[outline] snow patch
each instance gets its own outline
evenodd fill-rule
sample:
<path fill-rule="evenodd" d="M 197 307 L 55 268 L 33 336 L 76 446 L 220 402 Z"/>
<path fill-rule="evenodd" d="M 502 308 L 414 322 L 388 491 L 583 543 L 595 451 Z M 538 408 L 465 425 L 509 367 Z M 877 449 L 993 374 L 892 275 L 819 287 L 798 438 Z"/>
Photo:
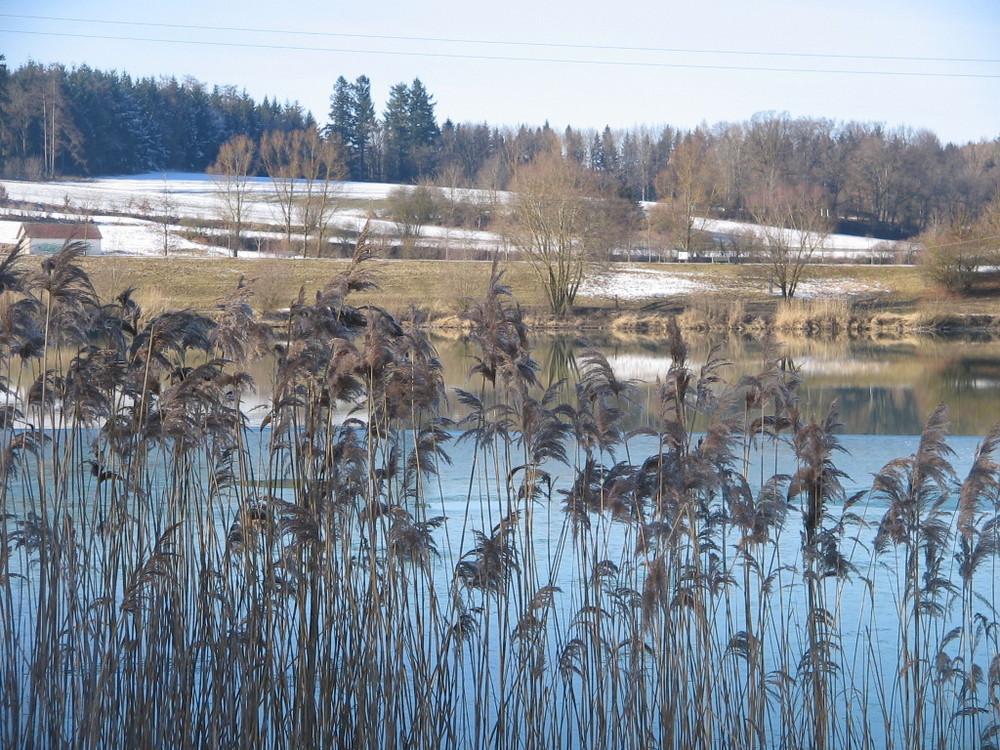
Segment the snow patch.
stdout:
<path fill-rule="evenodd" d="M 738 287 L 734 288 L 734 280 L 730 278 L 717 280 L 688 274 L 680 274 L 654 269 L 629 269 L 602 273 L 585 280 L 581 285 L 579 293 L 584 296 L 626 300 L 653 299 L 709 293 L 716 293 L 738 291 Z M 798 284 L 796 298 L 809 299 L 828 297 L 852 297 L 887 292 L 888 288 L 877 282 L 868 284 L 851 280 L 826 279 L 822 280 L 803 280 Z M 736 281 L 746 291 L 760 290 L 762 281 Z M 775 295 L 780 293 L 774 288 L 770 291 Z"/>
<path fill-rule="evenodd" d="M 619 271 L 602 273 L 587 279 L 582 283 L 579 292 L 583 296 L 625 299 L 648 299 L 717 291 L 718 287 L 714 283 L 704 279 L 697 279 L 687 275 L 674 274 L 653 269 L 631 269 Z"/>
<path fill-rule="evenodd" d="M 877 282 L 868 284 L 849 280 L 803 280 L 797 285 L 795 294 L 796 298 L 807 299 L 814 299 L 824 297 L 854 297 L 872 294 L 888 292 L 888 287 Z M 773 294 L 779 294 L 776 290 Z"/>

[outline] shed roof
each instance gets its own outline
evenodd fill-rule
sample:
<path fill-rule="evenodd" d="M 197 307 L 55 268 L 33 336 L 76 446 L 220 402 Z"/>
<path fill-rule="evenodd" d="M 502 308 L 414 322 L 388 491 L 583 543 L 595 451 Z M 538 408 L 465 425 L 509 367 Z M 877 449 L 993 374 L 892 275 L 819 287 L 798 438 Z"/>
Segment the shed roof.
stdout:
<path fill-rule="evenodd" d="M 21 224 L 18 236 L 33 239 L 84 240 L 99 240 L 103 237 L 98 227 L 93 224 L 73 224 L 50 222 L 26 223 Z"/>

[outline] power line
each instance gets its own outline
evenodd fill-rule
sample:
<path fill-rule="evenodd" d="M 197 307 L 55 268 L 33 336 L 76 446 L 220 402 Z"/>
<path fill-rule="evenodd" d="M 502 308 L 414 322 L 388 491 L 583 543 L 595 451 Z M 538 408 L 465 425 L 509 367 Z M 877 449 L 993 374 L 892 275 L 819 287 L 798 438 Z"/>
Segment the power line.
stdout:
<path fill-rule="evenodd" d="M 982 242 L 988 242 L 1000 240 L 1000 235 L 993 235 L 995 236 L 977 237 L 951 242 L 932 245 L 925 245 L 924 248 L 928 250 L 951 247 Z"/>
<path fill-rule="evenodd" d="M 672 69 L 726 70 L 730 71 L 879 76 L 928 78 L 1000 79 L 1000 74 L 910 71 L 860 70 L 707 64 L 636 61 L 529 57 L 525 56 L 481 55 L 454 53 L 342 48 L 176 39 L 20 30 L 0 30 L 0 33 L 21 34 L 40 36 L 187 45 L 289 51 L 358 54 L 508 62 L 517 62 Z"/>
<path fill-rule="evenodd" d="M 84 18 L 0 13 L 0 17 L 48 21 L 209 31 L 294 35 L 358 39 L 505 46 L 519 46 L 558 49 L 575 49 L 632 52 L 660 53 L 813 58 L 823 59 L 969 63 L 1000 64 L 1000 59 L 921 56 L 863 55 L 856 54 L 793 52 L 689 48 L 647 47 L 521 41 L 513 40 L 491 40 L 460 38 L 366 34 L 353 33 L 268 29 L 249 27 L 219 26 L 113 20 L 89 19 Z"/>

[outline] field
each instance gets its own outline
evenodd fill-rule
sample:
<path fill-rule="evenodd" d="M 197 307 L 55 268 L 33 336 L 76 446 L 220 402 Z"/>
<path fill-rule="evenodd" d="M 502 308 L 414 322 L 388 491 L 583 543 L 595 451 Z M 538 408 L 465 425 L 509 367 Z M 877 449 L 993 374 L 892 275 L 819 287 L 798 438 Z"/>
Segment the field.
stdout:
<path fill-rule="evenodd" d="M 242 279 L 255 288 L 257 308 L 264 312 L 286 307 L 304 288 L 307 298 L 347 265 L 347 261 L 298 259 L 111 256 L 82 259 L 98 290 L 106 294 L 132 284 L 148 296 L 146 303 L 208 311 Z M 627 312 L 668 310 L 738 300 L 750 313 L 774 313 L 780 301 L 766 291 L 766 282 L 754 277 L 754 267 L 717 264 L 629 264 L 596 270 L 581 289 L 577 305 L 596 325 L 609 326 L 612 318 Z M 917 268 L 902 266 L 868 266 L 815 265 L 803 285 L 802 297 L 807 303 L 830 298 L 861 310 L 903 314 L 988 313 L 998 311 L 993 299 L 954 300 L 929 292 Z M 397 315 L 413 307 L 431 319 L 445 318 L 463 309 L 486 288 L 491 270 L 490 262 L 401 260 L 381 263 L 378 274 L 381 290 L 365 293 Z M 544 318 L 544 296 L 528 265 L 512 260 L 502 263 L 507 283 L 528 312 Z"/>
<path fill-rule="evenodd" d="M 309 296 L 347 262 L 287 257 L 278 258 L 257 252 L 242 252 L 239 258 L 228 258 L 226 248 L 204 242 L 222 242 L 217 234 L 203 228 L 200 242 L 192 242 L 183 224 L 169 225 L 168 257 L 164 257 L 163 228 L 152 216 L 165 199 L 188 222 L 204 228 L 216 220 L 218 199 L 211 178 L 204 175 L 169 174 L 58 183 L 6 182 L 10 204 L 3 210 L 10 218 L 0 220 L 0 243 L 12 243 L 21 219 L 95 220 L 103 231 L 105 255 L 82 261 L 103 295 L 134 285 L 150 311 L 177 307 L 208 311 L 242 279 L 254 285 L 258 310 L 267 311 L 286 307 L 303 290 Z M 725 307 L 724 319 L 735 321 L 765 316 L 770 326 L 780 305 L 761 268 L 751 265 L 619 263 L 591 269 L 578 297 L 579 319 L 573 323 L 609 327 L 612 318 L 628 314 L 657 317 L 663 311 L 693 310 L 687 321 L 696 327 L 720 325 L 716 308 Z M 835 300 L 845 329 L 852 314 L 907 316 L 903 325 L 910 328 L 954 322 L 957 315 L 992 315 L 998 310 L 994 297 L 947 298 L 929 287 L 916 267 L 836 264 L 811 265 L 796 296 L 808 300 Z M 412 307 L 440 323 L 467 306 L 467 299 L 481 294 L 490 275 L 489 262 L 397 260 L 382 265 L 383 290 L 371 296 L 398 315 Z M 435 247 L 476 248 L 478 252 L 501 255 L 507 281 L 536 324 L 553 325 L 544 316 L 544 297 L 529 269 L 501 250 L 499 238 L 493 233 L 423 226 L 418 243 Z M 345 183 L 333 224 L 348 237 L 356 237 L 367 218 L 373 217 L 373 233 L 391 245 L 400 228 L 384 217 L 392 185 Z M 254 180 L 251 220 L 257 235 L 274 238 L 277 218 L 268 179 Z M 830 253 L 863 253 L 879 241 L 835 235 L 830 240 Z M 719 231 L 745 230 L 749 226 L 716 221 L 705 224 Z"/>
<path fill-rule="evenodd" d="M 769 293 L 754 267 L 713 264 L 631 264 L 597 270 L 585 283 L 577 300 L 578 316 L 573 322 L 554 321 L 545 316 L 544 295 L 528 265 L 513 260 L 502 263 L 506 282 L 538 326 L 569 325 L 610 328 L 631 314 L 663 321 L 664 313 L 688 310 L 694 328 L 699 311 L 736 306 L 738 315 L 766 316 L 772 322 L 778 309 L 789 307 Z M 81 259 L 100 293 L 109 295 L 132 285 L 148 309 L 188 308 L 208 312 L 242 280 L 255 290 L 254 306 L 263 313 L 285 308 L 304 290 L 307 299 L 349 262 L 304 259 L 111 256 Z M 996 315 L 1000 309 L 994 297 L 952 298 L 928 289 L 918 268 L 906 266 L 868 266 L 816 265 L 802 286 L 801 302 L 790 307 L 808 312 L 832 301 L 844 322 L 853 314 L 868 318 L 880 315 L 907 328 L 934 327 L 943 322 L 954 324 L 960 315 Z M 379 290 L 364 292 L 361 299 L 376 301 L 396 315 L 405 315 L 412 307 L 437 325 L 445 324 L 486 289 L 492 268 L 489 262 L 403 260 L 382 262 L 378 272 Z"/>

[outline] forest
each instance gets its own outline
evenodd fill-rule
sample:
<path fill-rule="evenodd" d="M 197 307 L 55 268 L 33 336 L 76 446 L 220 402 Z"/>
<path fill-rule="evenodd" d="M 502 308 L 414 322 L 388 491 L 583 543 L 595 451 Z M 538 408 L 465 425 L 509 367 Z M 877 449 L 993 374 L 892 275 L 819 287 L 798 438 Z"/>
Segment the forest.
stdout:
<path fill-rule="evenodd" d="M 339 155 L 337 177 L 354 180 L 507 189 L 519 167 L 554 149 L 592 173 L 605 187 L 632 201 L 668 201 L 711 216 L 752 220 L 759 197 L 787 191 L 810 196 L 835 223 L 838 231 L 893 239 L 911 237 L 936 227 L 962 227 L 975 222 L 994 196 L 1000 177 L 1000 139 L 964 144 L 944 143 L 932 132 L 869 122 L 841 122 L 820 118 L 794 118 L 785 113 L 761 112 L 747 121 L 706 124 L 689 131 L 665 125 L 635 127 L 623 130 L 479 123 L 437 122 L 434 97 L 419 78 L 392 86 L 381 114 L 377 113 L 368 77 L 335 80 L 325 124 L 297 103 L 265 98 L 261 103 L 235 88 L 170 77 L 133 79 L 126 73 L 30 62 L 12 71 L 0 66 L 0 176 L 15 180 L 168 171 L 204 171 L 216 162 L 221 146 L 239 135 L 259 145 L 267 134 L 315 129 Z M 663 102 L 664 117 L 669 120 L 670 102 Z"/>

